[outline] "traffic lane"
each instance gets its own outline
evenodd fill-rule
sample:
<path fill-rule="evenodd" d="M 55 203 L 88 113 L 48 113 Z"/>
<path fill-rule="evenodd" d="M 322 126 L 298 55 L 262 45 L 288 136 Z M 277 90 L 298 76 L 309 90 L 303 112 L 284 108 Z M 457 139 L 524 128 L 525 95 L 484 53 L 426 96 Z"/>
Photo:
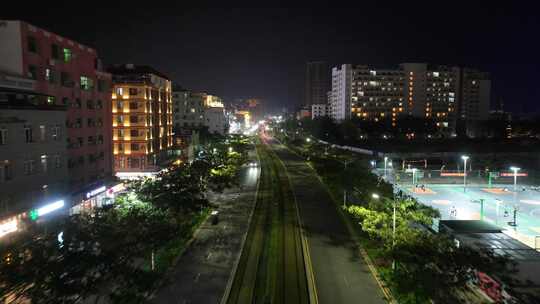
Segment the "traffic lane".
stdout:
<path fill-rule="evenodd" d="M 274 146 L 278 155 L 284 162 L 290 176 L 293 190 L 295 194 L 304 228 L 308 241 L 318 296 L 320 303 L 354 303 L 362 299 L 364 303 L 386 303 L 383 294 L 364 261 L 359 255 L 359 251 L 349 233 L 339 214 L 336 206 L 318 178 L 304 161 L 281 146 Z"/>

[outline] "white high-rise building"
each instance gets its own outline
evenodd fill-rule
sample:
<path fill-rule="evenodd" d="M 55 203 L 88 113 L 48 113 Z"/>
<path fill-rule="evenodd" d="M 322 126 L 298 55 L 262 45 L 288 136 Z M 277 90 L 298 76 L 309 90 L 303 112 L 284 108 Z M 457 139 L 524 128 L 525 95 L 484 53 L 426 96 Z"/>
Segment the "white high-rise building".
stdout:
<path fill-rule="evenodd" d="M 446 133 L 466 132 L 468 136 L 474 136 L 477 123 L 488 118 L 489 110 L 491 83 L 489 79 L 489 74 L 472 69 L 449 66 L 432 66 L 425 63 L 404 63 L 393 69 L 382 69 L 370 66 L 345 64 L 332 69 L 332 88 L 329 105 L 330 107 L 329 116 L 338 122 L 355 116 L 361 119 L 391 122 L 392 126 L 397 126 L 399 116 L 409 116 L 433 119 L 439 128 Z"/>

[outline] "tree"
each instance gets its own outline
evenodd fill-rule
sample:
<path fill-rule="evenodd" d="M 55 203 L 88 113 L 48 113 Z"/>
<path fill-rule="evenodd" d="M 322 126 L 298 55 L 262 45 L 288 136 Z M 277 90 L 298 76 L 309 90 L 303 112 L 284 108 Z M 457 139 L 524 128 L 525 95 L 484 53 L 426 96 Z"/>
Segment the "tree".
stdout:
<path fill-rule="evenodd" d="M 3 258 L 0 269 L 1 294 L 18 299 L 28 299 L 35 303 L 76 303 L 91 297 L 112 299 L 116 303 L 141 303 L 159 276 L 145 267 L 152 250 L 166 243 L 178 233 L 178 226 L 168 213 L 136 200 L 125 200 L 119 202 L 113 210 L 99 210 L 95 213 L 72 216 L 58 223 L 50 225 L 46 231 L 33 231 L 25 236 L 23 241 L 3 247 L 0 251 Z"/>

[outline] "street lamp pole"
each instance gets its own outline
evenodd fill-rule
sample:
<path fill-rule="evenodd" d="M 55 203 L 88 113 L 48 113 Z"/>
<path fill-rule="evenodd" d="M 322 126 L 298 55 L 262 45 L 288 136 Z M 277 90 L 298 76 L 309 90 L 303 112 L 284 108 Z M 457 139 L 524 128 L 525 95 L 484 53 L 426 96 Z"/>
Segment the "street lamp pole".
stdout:
<path fill-rule="evenodd" d="M 466 192 L 466 181 L 467 171 L 466 173 L 467 165 L 467 161 L 469 158 L 469 156 L 467 156 L 463 155 L 462 158 L 464 162 L 464 185 L 463 183 L 464 187 L 464 192 Z"/>
<path fill-rule="evenodd" d="M 514 192 L 516 192 L 517 188 L 517 174 L 520 169 L 519 167 L 511 167 L 510 169 L 513 171 L 514 175 Z"/>
<path fill-rule="evenodd" d="M 386 180 L 387 174 L 387 165 L 388 157 L 385 156 L 384 159 L 384 177 Z"/>

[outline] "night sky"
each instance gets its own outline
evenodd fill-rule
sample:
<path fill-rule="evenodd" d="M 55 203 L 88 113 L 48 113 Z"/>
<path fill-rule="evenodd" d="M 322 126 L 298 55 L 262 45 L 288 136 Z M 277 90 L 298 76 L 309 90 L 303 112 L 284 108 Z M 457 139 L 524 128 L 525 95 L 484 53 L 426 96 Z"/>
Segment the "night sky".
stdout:
<path fill-rule="evenodd" d="M 190 89 L 204 91 L 227 98 L 260 97 L 273 107 L 298 105 L 302 100 L 305 61 L 326 59 L 332 66 L 343 63 L 361 63 L 394 66 L 402 62 L 424 62 L 462 65 L 479 68 L 492 73 L 493 102 L 503 98 L 507 110 L 529 113 L 540 111 L 540 86 L 537 82 L 539 71 L 539 18 L 535 7 L 499 6 L 494 2 L 488 2 L 484 5 L 451 1 L 434 1 L 426 6 L 403 0 L 398 7 L 390 2 L 381 5 L 380 1 L 360 2 L 358 7 L 337 8 L 315 5 L 313 0 L 295 8 L 241 8 L 222 6 L 188 7 L 193 1 L 185 1 L 175 6 L 158 6 L 165 2 L 146 2 L 142 6 L 133 1 L 125 6 L 98 5 L 94 2 L 72 2 L 68 5 L 38 4 L 31 7 L 2 9 L 0 18 L 21 19 L 96 48 L 105 63 L 131 63 L 151 65 L 170 76 L 174 82 Z"/>

